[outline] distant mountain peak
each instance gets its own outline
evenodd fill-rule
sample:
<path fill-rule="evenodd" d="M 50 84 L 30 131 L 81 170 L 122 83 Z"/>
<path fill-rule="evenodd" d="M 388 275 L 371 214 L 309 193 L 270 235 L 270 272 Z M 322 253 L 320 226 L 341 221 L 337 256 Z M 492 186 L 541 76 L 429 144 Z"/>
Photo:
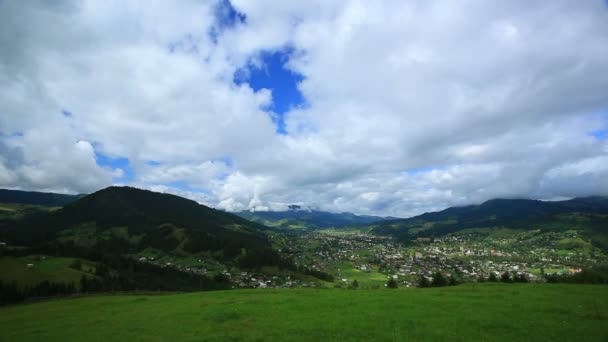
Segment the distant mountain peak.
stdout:
<path fill-rule="evenodd" d="M 127 228 L 129 237 L 142 236 L 141 241 L 155 243 L 169 250 L 178 246 L 188 247 L 194 245 L 205 246 L 204 248 L 220 248 L 231 245 L 235 249 L 256 246 L 270 246 L 263 231 L 269 229 L 257 223 L 251 222 L 233 214 L 207 207 L 189 199 L 170 194 L 160 193 L 132 187 L 112 186 L 100 190 L 68 204 L 62 208 L 38 218 L 16 233 L 24 239 L 53 240 L 58 233 L 67 229 L 77 230 L 88 227 L 95 227 L 95 234 L 102 234 L 116 228 Z M 163 246 L 162 241 L 170 242 Z M 194 246 L 189 251 L 195 251 Z"/>
<path fill-rule="evenodd" d="M 365 225 L 367 224 L 384 220 L 384 218 L 375 216 L 361 216 L 346 212 L 340 213 L 335 213 L 313 210 L 309 208 L 305 209 L 295 208 L 291 210 L 281 211 L 244 211 L 235 213 L 244 218 L 264 225 L 287 228 L 294 225 L 305 228 L 314 229 L 339 228 Z"/>
<path fill-rule="evenodd" d="M 85 196 L 81 194 L 77 195 L 62 194 L 56 193 L 44 192 L 26 191 L 18 190 L 0 189 L 0 202 L 30 205 L 51 206 L 53 207 L 58 206 L 63 206 Z"/>

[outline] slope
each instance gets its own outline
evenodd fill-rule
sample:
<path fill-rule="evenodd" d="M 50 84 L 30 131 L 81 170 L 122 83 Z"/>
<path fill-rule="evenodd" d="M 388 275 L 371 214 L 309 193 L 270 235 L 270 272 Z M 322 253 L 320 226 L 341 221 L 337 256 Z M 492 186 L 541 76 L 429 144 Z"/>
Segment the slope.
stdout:
<path fill-rule="evenodd" d="M 490 200 L 479 205 L 473 205 L 462 207 L 453 207 L 437 212 L 428 213 L 405 219 L 385 221 L 372 225 L 372 231 L 379 234 L 389 234 L 404 240 L 409 240 L 424 237 L 440 236 L 470 228 L 491 228 L 496 227 L 526 230 L 538 229 L 559 231 L 570 229 L 576 229 L 584 231 L 587 235 L 602 245 L 606 243 L 605 239 L 608 232 L 608 197 L 587 197 L 555 202 L 520 199 L 498 199 Z"/>
<path fill-rule="evenodd" d="M 191 253 L 222 250 L 227 257 L 239 254 L 242 248 L 268 247 L 270 245 L 262 231 L 267 228 L 234 215 L 207 207 L 181 197 L 128 187 L 109 187 L 82 198 L 58 210 L 34 216 L 12 229 L 10 238 L 16 242 L 28 245 L 53 241 L 65 243 L 70 242 L 85 247 L 97 246 L 100 250 L 111 249 L 135 249 L 139 250 L 150 247 L 167 251 L 180 250 Z"/>
<path fill-rule="evenodd" d="M 608 299 L 605 286 L 580 285 L 478 284 L 443 288 L 391 290 L 364 290 L 348 291 L 331 289 L 251 290 L 224 291 L 158 296 L 142 295 L 120 296 L 93 296 L 75 299 L 59 300 L 3 308 L 0 317 L 0 340 L 45 341 L 171 340 L 242 341 L 510 341 L 518 340 L 543 341 L 567 340 L 572 341 L 604 341 L 607 335 Z"/>

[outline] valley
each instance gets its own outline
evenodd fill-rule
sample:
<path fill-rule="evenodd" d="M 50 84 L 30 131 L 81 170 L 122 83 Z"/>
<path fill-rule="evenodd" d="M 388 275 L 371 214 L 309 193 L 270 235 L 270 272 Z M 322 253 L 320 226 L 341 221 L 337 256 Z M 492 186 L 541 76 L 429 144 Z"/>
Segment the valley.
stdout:
<path fill-rule="evenodd" d="M 558 202 L 531 219 L 525 210 L 514 216 L 513 207 L 494 206 L 489 212 L 486 205 L 447 209 L 450 214 L 432 213 L 408 219 L 375 220 L 350 225 L 356 214 L 273 212 L 274 220 L 258 223 L 175 196 L 125 187 L 111 187 L 71 201 L 63 206 L 37 204 L 25 201 L 0 203 L 0 302 L 8 307 L 0 308 L 0 339 L 41 340 L 86 338 L 92 340 L 107 338 L 107 331 L 113 331 L 123 339 L 139 338 L 148 340 L 174 338 L 181 339 L 293 340 L 328 339 L 422 340 L 450 336 L 454 339 L 512 340 L 525 331 L 541 341 L 558 338 L 597 340 L 606 335 L 608 266 L 608 253 L 604 247 L 606 202 L 603 198 Z M 71 323 L 76 314 L 85 324 L 96 323 L 84 331 Z M 299 216 L 297 225 L 285 225 L 285 216 Z M 502 319 L 519 314 L 522 307 L 526 314 L 520 319 Z M 474 223 L 457 225 L 472 217 Z M 34 328 L 29 322 L 44 322 Z"/>
<path fill-rule="evenodd" d="M 427 277 L 430 282 L 434 274 L 439 272 L 448 277 L 454 277 L 458 283 L 485 281 L 493 274 L 498 278 L 505 272 L 510 272 L 511 276 L 523 276 L 529 281 L 542 281 L 543 274 L 572 274 L 580 272 L 582 268 L 606 263 L 608 259 L 604 251 L 576 239 L 576 231 L 543 233 L 538 231 L 514 231 L 496 236 L 480 236 L 476 234 L 467 233 L 420 241 L 408 245 L 404 245 L 388 237 L 358 232 L 345 233 L 321 232 L 294 234 L 285 244 L 285 250 L 292 253 L 297 263 L 309 265 L 314 269 L 332 274 L 339 282 L 334 286 L 349 285 L 356 279 L 360 284 L 383 287 L 389 277 L 395 279 L 400 286 L 411 287 L 417 285 L 421 277 Z M 371 274 L 376 283 L 368 283 Z M 580 244 L 571 243 L 572 239 Z"/>
<path fill-rule="evenodd" d="M 395 279 L 400 287 L 417 287 L 421 277 L 425 277 L 431 282 L 434 274 L 440 272 L 448 278 L 453 276 L 458 283 L 486 281 L 493 273 L 498 280 L 507 271 L 512 277 L 523 276 L 528 281 L 542 281 L 545 275 L 576 274 L 584 268 L 608 263 L 608 258 L 605 252 L 580 238 L 575 229 L 561 233 L 554 232 L 503 230 L 484 235 L 474 230 L 433 239 L 424 239 L 405 245 L 388 236 L 381 236 L 356 230 L 337 231 L 333 230 L 274 231 L 269 234 L 273 245 L 286 257 L 292 259 L 297 266 L 331 275 L 335 282 L 331 283 L 319 279 L 298 277 L 292 272 L 285 272 L 275 268 L 262 268 L 254 272 L 248 272 L 210 258 L 202 259 L 165 254 L 160 251 L 148 251 L 134 256 L 138 260 L 203 275 L 221 273 L 231 280 L 233 286 L 244 288 L 260 287 L 264 288 L 287 287 L 350 287 L 355 279 L 361 288 L 375 288 L 384 287 L 390 278 Z"/>
<path fill-rule="evenodd" d="M 322 1 L 196 0 L 174 1 L 0 0 L 0 342 L 25 341 L 257 341 L 367 342 L 372 341 L 557 341 L 608 342 L 608 0 L 572 1 L 454 1 L 438 0 Z"/>
<path fill-rule="evenodd" d="M 608 263 L 608 256 L 601 242 L 605 239 L 604 223 L 608 206 L 603 198 L 548 203 L 538 202 L 491 201 L 476 207 L 453 208 L 408 219 L 380 219 L 352 215 L 293 210 L 286 212 L 264 213 L 266 227 L 177 197 L 129 188 L 112 187 L 79 199 L 72 197 L 60 199 L 72 201 L 64 209 L 36 204 L 58 197 L 51 194 L 14 193 L 15 203 L 3 203 L 0 221 L 5 241 L 0 241 L 1 261 L 6 265 L 27 264 L 30 270 L 19 270 L 22 280 L 11 272 L 3 272 L 0 281 L 32 284 L 36 280 L 63 280 L 57 276 L 31 276 L 58 258 L 70 258 L 91 266 L 88 276 L 98 280 L 108 276 L 130 276 L 123 269 L 125 264 L 179 272 L 192 281 L 181 290 L 194 290 L 198 279 L 217 280 L 223 288 L 340 287 L 380 288 L 388 286 L 403 287 L 424 286 L 439 274 L 453 284 L 494 281 L 507 274 L 505 281 L 543 282 L 559 276 L 572 276 L 587 268 L 597 268 Z M 76 270 L 64 265 L 59 274 L 72 274 L 64 281 L 78 283 Z M 299 220 L 299 228 L 280 225 L 286 218 Z M 488 222 L 485 217 L 503 226 L 477 227 L 475 222 Z M 466 220 L 473 222 L 459 229 L 444 228 Z M 106 274 L 95 274 L 96 264 L 110 269 Z M 530 220 L 530 206 L 543 208 L 532 212 L 535 220 Z M 10 198 L 10 193 L 4 190 L 3 195 Z M 433 234 L 425 232 L 442 229 Z M 527 226 L 521 222 L 533 222 Z"/>

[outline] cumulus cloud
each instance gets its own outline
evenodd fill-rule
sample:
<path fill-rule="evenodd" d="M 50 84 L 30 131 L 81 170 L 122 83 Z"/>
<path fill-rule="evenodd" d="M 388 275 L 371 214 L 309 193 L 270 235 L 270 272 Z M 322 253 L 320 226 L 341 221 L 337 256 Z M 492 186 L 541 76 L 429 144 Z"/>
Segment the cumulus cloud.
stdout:
<path fill-rule="evenodd" d="M 81 192 L 118 182 L 123 170 L 96 163 L 96 154 L 128 158 L 135 176 L 128 184 L 179 194 L 226 210 L 283 209 L 294 203 L 326 210 L 400 216 L 503 197 L 558 198 L 606 193 L 608 142 L 589 133 L 608 129 L 608 21 L 608 9 L 603 1 L 555 1 L 539 3 L 512 1 L 506 3 L 433 1 L 267 1 L 259 0 L 155 2 L 89 1 L 28 2 L 4 0 L 0 8 L 0 187 Z M 278 134 L 269 104 L 277 100 L 270 89 L 255 90 L 247 82 L 236 84 L 233 76 L 263 62 L 263 52 L 288 51 L 285 67 L 303 77 L 297 86 L 307 103 L 283 114 L 286 134 Z"/>

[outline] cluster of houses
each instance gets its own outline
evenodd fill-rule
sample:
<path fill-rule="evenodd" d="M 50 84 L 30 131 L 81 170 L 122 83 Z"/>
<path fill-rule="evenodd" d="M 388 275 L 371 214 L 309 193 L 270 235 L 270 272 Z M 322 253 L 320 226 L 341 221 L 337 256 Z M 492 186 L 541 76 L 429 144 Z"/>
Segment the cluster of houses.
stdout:
<path fill-rule="evenodd" d="M 249 272 L 242 272 L 234 278 L 233 281 L 238 281 L 237 287 L 242 288 L 280 288 L 293 287 L 298 286 L 302 284 L 301 280 L 297 279 L 292 279 L 292 276 L 278 275 L 268 275 L 260 273 L 256 274 L 253 274 Z"/>
<path fill-rule="evenodd" d="M 293 234 L 288 237 L 279 236 L 282 256 L 292 258 L 297 266 L 334 275 L 337 281 L 350 284 L 353 279 L 343 278 L 338 265 L 349 264 L 359 272 L 378 272 L 386 275 L 387 279 L 392 278 L 403 286 L 415 286 L 420 277 L 427 277 L 430 281 L 436 272 L 440 272 L 447 276 L 456 274 L 460 280 L 470 282 L 486 279 L 493 274 L 497 277 L 508 271 L 513 276 L 523 276 L 532 281 L 538 280 L 542 271 L 575 273 L 581 270 L 580 265 L 584 263 L 595 262 L 596 260 L 580 253 L 565 253 L 554 248 L 555 240 L 564 236 L 543 236 L 535 241 L 538 245 L 532 248 L 524 242 L 518 243 L 517 237 L 498 238 L 494 239 L 463 235 L 451 235 L 432 239 L 428 238 L 420 239 L 412 246 L 403 246 L 390 237 L 362 233 L 342 234 L 331 232 L 317 231 Z M 225 265 L 213 260 L 199 260 L 199 265 L 181 265 L 165 258 L 140 257 L 139 262 L 148 262 L 167 267 L 172 267 L 188 272 L 204 275 L 221 273 L 237 287 L 244 288 L 263 288 L 316 286 L 315 282 L 306 282 L 300 279 L 296 279 L 286 273 L 266 274 L 258 272 L 248 272 L 230 269 Z"/>
<path fill-rule="evenodd" d="M 516 237 L 511 237 L 492 239 L 480 239 L 475 236 L 448 236 L 433 239 L 427 238 L 419 239 L 414 246 L 405 247 L 388 238 L 362 233 L 350 235 L 337 235 L 320 232 L 316 232 L 305 236 L 302 240 L 292 239 L 289 247 L 299 262 L 321 271 L 336 270 L 335 266 L 343 262 L 350 262 L 356 270 L 363 272 L 380 272 L 406 286 L 414 286 L 419 278 L 423 276 L 430 280 L 437 271 L 445 275 L 456 274 L 460 280 L 472 282 L 488 278 L 493 274 L 498 278 L 507 271 L 513 276 L 523 276 L 531 281 L 540 280 L 541 270 L 548 272 L 572 273 L 581 272 L 580 264 L 597 261 L 575 252 L 564 254 L 552 247 L 556 239 L 562 239 L 564 235 L 559 235 L 544 237 L 549 240 L 531 247 L 525 244 L 519 244 Z M 337 275 L 339 279 L 348 284 L 352 280 L 344 278 L 338 268 Z"/>
<path fill-rule="evenodd" d="M 302 286 L 308 286 L 312 287 L 316 286 L 314 283 L 304 282 L 298 279 L 292 279 L 291 275 L 281 274 L 267 274 L 260 272 L 254 272 L 240 271 L 233 269 L 214 260 L 200 259 L 193 263 L 187 265 L 182 263 L 179 263 L 177 259 L 165 256 L 161 257 L 141 256 L 137 260 L 143 263 L 150 263 L 162 267 L 170 267 L 181 271 L 204 276 L 211 276 L 219 274 L 232 283 L 233 287 L 246 288 L 278 288 Z"/>

